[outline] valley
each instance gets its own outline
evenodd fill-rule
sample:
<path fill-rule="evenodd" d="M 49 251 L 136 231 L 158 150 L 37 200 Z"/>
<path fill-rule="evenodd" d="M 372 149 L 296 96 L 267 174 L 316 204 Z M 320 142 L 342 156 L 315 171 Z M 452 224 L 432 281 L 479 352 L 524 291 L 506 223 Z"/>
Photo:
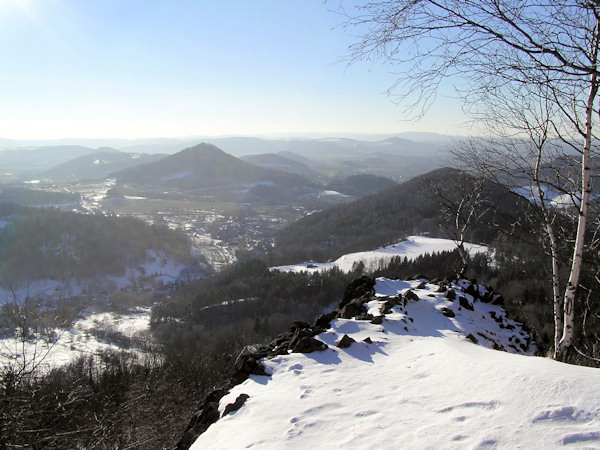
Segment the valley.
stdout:
<path fill-rule="evenodd" d="M 133 348 L 137 353 L 151 342 L 149 328 L 152 306 L 166 298 L 182 284 L 210 276 L 240 261 L 265 256 L 272 252 L 277 237 L 286 226 L 310 214 L 397 185 L 392 179 L 364 172 L 382 173 L 373 166 L 383 155 L 361 164 L 372 144 L 364 143 L 365 149 L 348 152 L 345 140 L 341 151 L 335 142 L 322 142 L 319 147 L 335 149 L 322 154 L 328 162 L 297 157 L 293 153 L 250 155 L 238 159 L 211 145 L 201 144 L 169 155 L 125 153 L 110 148 L 58 147 L 32 149 L 25 153 L 14 151 L 0 152 L 0 165 L 12 170 L 15 178 L 0 186 L 0 199 L 5 205 L 2 221 L 10 232 L 5 238 L 5 253 L 0 259 L 0 295 L 3 305 L 1 356 L 6 363 L 43 360 L 43 367 L 53 367 L 83 355 L 93 355 L 103 351 Z M 165 236 L 176 232 L 187 241 L 187 250 L 161 245 L 149 234 L 155 228 Z M 134 253 L 109 251 L 114 245 L 113 238 L 104 229 L 130 236 L 120 243 Z M 31 243 L 25 253 L 11 253 L 19 239 L 29 239 Z M 85 258 L 86 245 L 103 264 Z M 38 164 L 26 171 L 27 156 L 38 158 Z M 31 258 L 38 259 L 37 270 L 26 266 Z M 344 155 L 355 163 L 336 165 Z M 19 318 L 28 314 L 26 331 Z M 127 227 L 137 228 L 138 238 L 131 234 Z M 122 325 L 130 322 L 138 324 L 133 330 Z M 53 249 L 55 259 L 49 259 L 46 249 Z M 122 220 L 137 220 L 141 225 L 127 224 Z M 402 175 L 385 172 L 397 180 Z M 74 160 L 67 160 L 69 151 L 73 151 Z"/>

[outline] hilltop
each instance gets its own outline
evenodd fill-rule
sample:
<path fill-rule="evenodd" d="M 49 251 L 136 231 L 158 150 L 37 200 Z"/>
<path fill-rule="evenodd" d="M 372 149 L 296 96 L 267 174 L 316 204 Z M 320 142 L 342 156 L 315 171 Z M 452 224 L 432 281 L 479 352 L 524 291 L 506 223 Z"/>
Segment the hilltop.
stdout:
<path fill-rule="evenodd" d="M 222 187 L 233 185 L 248 185 L 262 183 L 269 183 L 287 186 L 311 184 L 301 176 L 264 168 L 243 161 L 210 144 L 199 144 L 157 161 L 140 165 L 119 171 L 112 174 L 119 182 L 183 187 L 188 188 L 199 188 Z"/>
<path fill-rule="evenodd" d="M 416 232 L 434 237 L 446 237 L 440 227 L 440 199 L 439 190 L 446 192 L 449 197 L 454 198 L 474 187 L 479 180 L 456 169 L 444 168 L 432 171 L 390 188 L 345 204 L 341 204 L 307 216 L 291 224 L 282 230 L 276 238 L 275 253 L 297 260 L 327 260 L 351 252 L 366 250 L 390 244 Z M 498 232 L 485 226 L 485 222 L 494 222 L 501 227 L 509 223 L 530 205 L 525 199 L 499 185 L 486 182 L 482 198 L 488 205 L 493 205 L 470 229 L 467 238 L 473 242 L 489 242 Z"/>
<path fill-rule="evenodd" d="M 246 355 L 269 355 L 252 368 L 248 380 L 225 391 L 216 391 L 209 396 L 188 430 L 204 431 L 191 448 L 322 448 L 326 447 L 357 448 L 523 447 L 600 446 L 598 370 L 568 365 L 533 356 L 537 350 L 528 333 L 517 323 L 507 318 L 498 302 L 502 299 L 486 288 L 463 281 L 449 285 L 441 285 L 423 280 L 404 281 L 379 278 L 374 284 L 374 291 L 351 301 L 346 295 L 337 310 L 337 318 L 323 316 L 313 325 L 295 324 L 285 345 L 285 334 L 274 340 L 266 350 L 259 347 L 247 349 Z M 242 353 L 236 364 L 241 369 L 250 358 Z M 313 347 L 298 347 L 306 339 Z M 352 304 L 356 311 L 345 315 Z M 278 351 L 278 344 L 286 349 Z"/>

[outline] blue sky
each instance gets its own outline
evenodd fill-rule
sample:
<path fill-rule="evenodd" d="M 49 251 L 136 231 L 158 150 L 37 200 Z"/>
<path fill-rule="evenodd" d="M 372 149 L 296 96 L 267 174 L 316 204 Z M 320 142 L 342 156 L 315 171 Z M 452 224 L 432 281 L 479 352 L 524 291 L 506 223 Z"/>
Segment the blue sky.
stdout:
<path fill-rule="evenodd" d="M 0 138 L 27 139 L 121 137 L 127 138 L 235 135 L 346 135 L 402 132 L 411 130 L 458 134 L 457 126 L 464 121 L 459 105 L 443 96 L 419 123 L 406 122 L 402 111 L 384 93 L 394 80 L 393 67 L 358 63 L 348 67 L 344 61 L 347 47 L 354 39 L 339 27 L 343 19 L 329 10 L 337 6 L 336 1 L 325 4 L 319 0 L 0 0 Z"/>

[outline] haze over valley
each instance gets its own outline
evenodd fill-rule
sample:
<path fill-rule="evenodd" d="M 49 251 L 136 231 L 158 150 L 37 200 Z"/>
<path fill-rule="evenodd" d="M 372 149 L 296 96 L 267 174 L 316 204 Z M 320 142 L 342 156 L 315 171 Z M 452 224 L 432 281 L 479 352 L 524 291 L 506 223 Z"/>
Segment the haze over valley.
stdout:
<path fill-rule="evenodd" d="M 0 449 L 93 448 L 153 449 L 236 448 L 600 448 L 600 186 L 600 110 L 600 2 L 576 0 L 372 0 L 221 2 L 135 0 L 1 0 L 0 5 L 0 387 Z"/>

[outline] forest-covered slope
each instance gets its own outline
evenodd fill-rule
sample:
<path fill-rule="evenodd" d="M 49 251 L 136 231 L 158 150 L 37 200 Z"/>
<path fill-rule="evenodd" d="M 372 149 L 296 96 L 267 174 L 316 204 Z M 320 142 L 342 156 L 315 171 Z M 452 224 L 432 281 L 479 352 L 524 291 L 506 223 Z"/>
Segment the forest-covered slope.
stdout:
<path fill-rule="evenodd" d="M 190 256 L 190 242 L 182 232 L 173 231 L 163 226 L 150 226 L 134 218 L 110 217 L 99 215 L 84 215 L 52 209 L 38 209 L 8 206 L 4 205 L 0 214 L 5 226 L 0 231 L 0 277 L 5 283 L 18 282 L 31 282 L 42 279 L 66 280 L 72 278 L 82 278 L 108 275 L 119 276 L 123 275 L 127 268 L 143 262 L 150 249 L 181 261 L 187 261 Z"/>
<path fill-rule="evenodd" d="M 396 242 L 411 234 L 428 234 L 433 237 L 447 237 L 440 226 L 440 220 L 444 220 L 440 214 L 440 191 L 454 201 L 463 193 L 476 186 L 479 180 L 455 169 L 444 168 L 436 170 L 375 194 L 307 216 L 288 226 L 277 236 L 274 256 L 276 262 L 300 261 L 310 259 L 324 261 L 350 252 L 370 249 Z M 522 198 L 498 185 L 485 182 L 482 199 L 487 210 L 485 217 L 470 226 L 468 238 L 471 242 L 484 243 L 491 241 L 496 235 L 496 229 L 506 226 L 530 204 Z M 495 223 L 497 227 L 490 229 L 487 223 Z"/>

